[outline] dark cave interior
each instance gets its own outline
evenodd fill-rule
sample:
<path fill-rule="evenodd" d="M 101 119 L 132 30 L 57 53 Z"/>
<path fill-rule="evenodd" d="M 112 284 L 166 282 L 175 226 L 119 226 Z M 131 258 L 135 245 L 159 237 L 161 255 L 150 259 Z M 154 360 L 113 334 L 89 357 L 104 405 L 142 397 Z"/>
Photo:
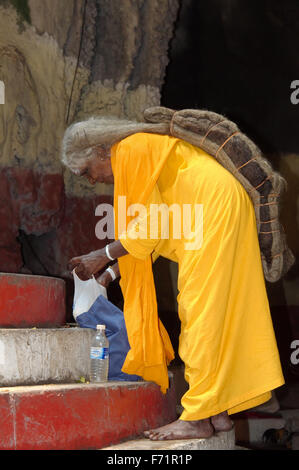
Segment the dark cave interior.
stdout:
<path fill-rule="evenodd" d="M 299 136 L 297 131 L 298 109 L 290 100 L 292 81 L 299 78 L 299 61 L 297 49 L 297 41 L 299 30 L 299 9 L 297 0 L 287 0 L 283 2 L 275 0 L 246 0 L 241 2 L 237 0 L 212 0 L 208 1 L 182 0 L 174 36 L 169 49 L 170 60 L 166 72 L 166 78 L 162 92 L 162 104 L 174 109 L 195 108 L 208 109 L 224 115 L 238 123 L 241 129 L 253 139 L 265 153 L 288 152 L 298 152 Z"/>

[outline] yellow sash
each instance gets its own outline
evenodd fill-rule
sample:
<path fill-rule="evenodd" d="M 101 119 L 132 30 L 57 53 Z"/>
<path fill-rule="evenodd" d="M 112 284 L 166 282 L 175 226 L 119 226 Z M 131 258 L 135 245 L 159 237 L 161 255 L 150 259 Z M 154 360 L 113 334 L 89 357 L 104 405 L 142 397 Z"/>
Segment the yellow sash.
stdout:
<path fill-rule="evenodd" d="M 138 259 L 129 254 L 118 259 L 121 278 L 120 283 L 124 299 L 124 314 L 130 348 L 123 366 L 122 371 L 129 374 L 136 374 L 142 376 L 144 380 L 151 381 L 159 384 L 164 394 L 169 386 L 167 366 L 174 357 L 174 353 L 169 336 L 158 316 L 155 288 L 152 269 L 152 256 L 147 256 L 145 260 Z M 166 139 L 163 147 L 157 152 L 148 146 L 148 140 L 143 133 L 137 133 L 114 145 L 111 150 L 111 160 L 114 177 L 115 240 L 119 238 L 118 228 L 119 216 L 118 212 L 119 206 L 119 196 L 126 196 L 126 207 L 135 203 L 145 204 L 151 194 L 163 167 L 170 153 L 178 139 L 172 138 Z M 126 226 L 132 218 L 125 216 Z"/>

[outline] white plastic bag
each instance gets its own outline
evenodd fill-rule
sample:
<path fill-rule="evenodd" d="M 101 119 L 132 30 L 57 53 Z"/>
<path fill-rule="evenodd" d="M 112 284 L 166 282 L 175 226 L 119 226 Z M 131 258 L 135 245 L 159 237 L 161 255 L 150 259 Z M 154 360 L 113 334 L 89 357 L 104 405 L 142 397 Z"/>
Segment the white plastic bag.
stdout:
<path fill-rule="evenodd" d="M 77 316 L 83 313 L 88 311 L 100 294 L 107 298 L 107 292 L 105 287 L 99 284 L 96 280 L 94 276 L 90 279 L 86 281 L 82 281 L 77 275 L 74 268 L 73 272 L 74 282 L 75 291 L 74 289 L 73 312 L 73 316 L 76 321 Z"/>

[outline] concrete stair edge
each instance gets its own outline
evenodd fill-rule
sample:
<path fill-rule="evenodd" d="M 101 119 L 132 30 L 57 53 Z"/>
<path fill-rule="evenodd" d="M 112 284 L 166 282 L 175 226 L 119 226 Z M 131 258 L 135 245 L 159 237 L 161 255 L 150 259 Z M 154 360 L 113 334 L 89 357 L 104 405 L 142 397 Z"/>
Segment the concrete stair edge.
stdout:
<path fill-rule="evenodd" d="M 231 431 L 217 433 L 213 436 L 207 439 L 189 439 L 179 440 L 157 441 L 153 441 L 141 437 L 126 441 L 116 445 L 105 447 L 99 450 L 107 450 L 111 451 L 118 450 L 169 450 L 167 451 L 174 450 L 235 450 L 236 447 L 235 442 L 235 433 L 233 428 Z"/>
<path fill-rule="evenodd" d="M 42 383 L 69 383 L 77 381 L 84 375 L 85 379 L 89 369 L 89 349 L 92 337 L 92 330 L 78 327 L 71 328 L 65 327 L 59 328 L 16 328 L 6 329 L 0 328 L 0 385 L 5 386 L 32 385 Z"/>
<path fill-rule="evenodd" d="M 141 434 L 144 430 L 161 426 L 170 422 L 176 418 L 174 392 L 171 386 L 166 395 L 162 394 L 159 387 L 151 382 L 109 382 L 105 384 L 55 384 L 9 387 L 0 388 L 0 414 L 1 418 L 0 437 L 0 450 L 80 450 L 97 449 Z"/>

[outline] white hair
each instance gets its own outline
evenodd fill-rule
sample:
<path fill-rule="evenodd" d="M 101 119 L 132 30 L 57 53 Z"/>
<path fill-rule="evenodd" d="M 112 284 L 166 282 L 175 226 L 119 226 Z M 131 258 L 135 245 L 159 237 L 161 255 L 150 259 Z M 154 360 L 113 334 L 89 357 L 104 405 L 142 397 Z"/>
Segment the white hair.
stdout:
<path fill-rule="evenodd" d="M 100 146 L 108 150 L 117 142 L 133 134 L 140 132 L 146 132 L 162 134 L 167 134 L 170 126 L 165 123 L 143 123 L 121 119 L 114 117 L 92 117 L 87 120 L 75 123 L 69 126 L 65 132 L 62 143 L 62 147 L 61 158 L 62 162 L 74 172 L 84 165 L 88 160 L 94 156 L 94 151 L 95 147 Z"/>

